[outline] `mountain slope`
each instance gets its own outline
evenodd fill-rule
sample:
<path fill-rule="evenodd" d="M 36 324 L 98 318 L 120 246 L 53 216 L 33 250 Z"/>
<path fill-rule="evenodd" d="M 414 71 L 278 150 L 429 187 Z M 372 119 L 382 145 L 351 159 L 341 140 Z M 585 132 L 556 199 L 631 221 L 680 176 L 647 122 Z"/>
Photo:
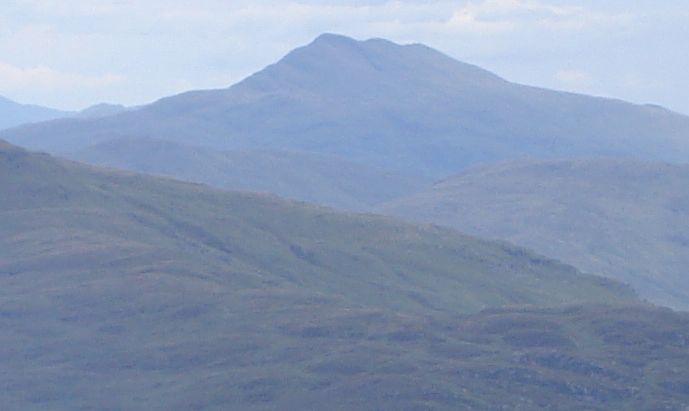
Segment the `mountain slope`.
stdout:
<path fill-rule="evenodd" d="M 413 409 L 457 410 L 532 409 L 594 410 L 660 407 L 680 409 L 689 403 L 685 388 L 689 361 L 688 316 L 641 305 L 627 290 L 616 283 L 589 276 L 516 247 L 475 239 L 441 228 L 409 225 L 381 217 L 342 213 L 265 196 L 217 191 L 203 186 L 127 173 L 107 171 L 28 152 L 0 141 L 0 266 L 0 402 L 6 410 L 131 409 L 174 410 L 199 409 L 276 410 L 317 408 L 327 402 L 336 410 Z M 595 305 L 560 308 L 512 307 L 474 313 L 484 307 L 506 304 L 555 304 L 605 302 L 623 304 L 614 308 Z"/>
<path fill-rule="evenodd" d="M 603 274 L 632 284 L 641 295 L 657 303 L 689 310 L 689 278 L 686 271 L 689 266 L 689 166 L 673 165 L 660 163 L 613 160 L 591 161 L 572 161 L 520 162 L 476 168 L 438 183 L 430 190 L 385 205 L 379 211 L 416 220 L 447 225 L 475 235 L 506 240 L 529 247 L 538 252 L 574 265 L 585 271 Z"/>
<path fill-rule="evenodd" d="M 0 201 L 3 218 L 2 268 L 17 273 L 34 270 L 86 270 L 92 275 L 94 264 L 123 268 L 160 269 L 167 267 L 198 267 L 196 276 L 213 266 L 212 276 L 220 275 L 220 268 L 232 274 L 226 279 L 241 288 L 253 288 L 265 284 L 331 293 L 352 302 L 385 306 L 387 299 L 399 310 L 474 311 L 488 306 L 531 303 L 546 304 L 571 303 L 612 299 L 628 300 L 628 290 L 594 276 L 581 276 L 572 268 L 531 254 L 519 248 L 466 237 L 445 229 L 408 225 L 381 217 L 340 213 L 304 204 L 292 203 L 270 196 L 216 191 L 203 186 L 123 173 L 109 173 L 81 165 L 11 148 L 4 150 L 0 182 L 6 194 Z M 52 252 L 64 254 L 55 261 L 51 260 Z"/>
<path fill-rule="evenodd" d="M 90 119 L 110 116 L 118 114 L 127 110 L 127 107 L 119 104 L 100 103 L 88 107 L 80 111 L 77 115 L 78 118 L 86 119 Z"/>
<path fill-rule="evenodd" d="M 228 89 L 190 92 L 167 98 L 133 111 L 90 121 L 65 120 L 23 127 L 0 133 L 2 137 L 26 146 L 64 153 L 76 151 L 89 145 L 122 137 L 149 137 L 225 149 L 273 149 L 306 151 L 330 154 L 370 165 L 438 176 L 478 163 L 529 156 L 544 158 L 615 156 L 683 162 L 689 157 L 689 118 L 656 107 L 635 105 L 619 101 L 558 92 L 513 84 L 477 67 L 462 63 L 422 45 L 403 46 L 379 39 L 360 42 L 338 35 L 323 35 L 307 46 L 294 50 L 281 60 Z"/>
<path fill-rule="evenodd" d="M 272 151 L 264 150 L 226 152 L 175 143 L 169 141 L 139 138 L 130 138 L 111 141 L 88 147 L 68 157 L 93 164 L 173 177 L 187 181 L 203 183 L 227 189 L 268 192 L 287 198 L 341 208 L 364 210 L 378 204 L 414 193 L 430 185 L 429 179 L 391 172 L 346 161 L 335 157 L 301 152 Z"/>
<path fill-rule="evenodd" d="M 34 105 L 30 105 L 20 104 L 0 96 L 0 129 L 4 129 L 18 126 L 24 124 L 45 121 L 70 116 L 72 113 Z"/>
<path fill-rule="evenodd" d="M 215 321 L 205 321 L 221 299 L 214 296 L 195 307 L 188 304 L 151 315 L 151 310 L 116 312 L 120 317 L 103 317 L 87 312 L 60 320 L 77 339 L 56 335 L 64 330 L 41 321 L 31 327 L 21 322 L 23 315 L 15 310 L 0 317 L 0 324 L 14 333 L 2 332 L 2 366 L 14 371 L 0 374 L 0 398 L 6 410 L 138 409 L 159 410 L 272 410 L 317 409 L 326 403 L 334 410 L 496 410 L 554 409 L 561 410 L 659 409 L 682 410 L 689 402 L 685 384 L 689 367 L 689 319 L 687 315 L 646 308 L 570 307 L 563 309 L 516 309 L 482 313 L 466 317 L 425 319 L 362 309 L 335 310 L 304 299 L 297 304 L 268 306 L 266 302 L 284 295 L 254 295 L 238 301 Z M 262 307 L 262 315 L 248 317 L 238 308 L 243 304 Z"/>

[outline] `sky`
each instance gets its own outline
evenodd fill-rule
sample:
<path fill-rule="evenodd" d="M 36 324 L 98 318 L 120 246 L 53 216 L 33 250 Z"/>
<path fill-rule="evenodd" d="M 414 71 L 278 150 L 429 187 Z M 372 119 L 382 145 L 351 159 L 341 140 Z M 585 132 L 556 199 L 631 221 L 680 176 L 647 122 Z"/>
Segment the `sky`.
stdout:
<path fill-rule="evenodd" d="M 660 105 L 689 115 L 689 7 L 686 0 L 594 0 L 460 0 L 456 1 L 318 0 L 273 1 L 217 0 L 1 0 L 0 5 L 0 95 L 22 102 L 73 110 L 104 102 L 138 105 L 190 89 L 225 88 L 278 59 L 292 49 L 306 44 L 325 31 L 363 39 L 381 37 L 400 43 L 424 43 L 462 61 L 481 66 L 509 80 L 525 84 Z"/>

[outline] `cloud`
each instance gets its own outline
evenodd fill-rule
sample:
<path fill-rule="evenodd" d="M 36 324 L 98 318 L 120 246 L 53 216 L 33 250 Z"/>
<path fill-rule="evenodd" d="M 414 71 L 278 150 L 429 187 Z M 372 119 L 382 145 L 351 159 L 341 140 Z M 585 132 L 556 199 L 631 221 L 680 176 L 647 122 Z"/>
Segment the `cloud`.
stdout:
<path fill-rule="evenodd" d="M 96 76 L 60 72 L 45 66 L 23 67 L 19 67 L 6 63 L 0 62 L 0 90 L 20 90 L 24 91 L 34 89 L 51 92 L 58 91 L 72 90 L 76 88 L 96 89 L 105 87 L 109 87 L 124 80 L 124 76 L 113 74 L 107 74 Z"/>
<path fill-rule="evenodd" d="M 479 13 L 477 13 L 474 7 L 467 6 L 454 11 L 446 23 L 449 28 L 457 30 L 484 34 L 493 33 L 498 33 L 513 30 L 515 26 L 514 22 L 503 19 L 487 19 Z"/>
<path fill-rule="evenodd" d="M 555 79 L 564 86 L 569 89 L 580 89 L 589 87 L 592 83 L 592 77 L 588 72 L 580 70 L 559 70 L 555 75 Z"/>
<path fill-rule="evenodd" d="M 481 32 L 503 32 L 535 28 L 554 30 L 582 30 L 597 24 L 606 25 L 625 23 L 631 21 L 633 16 L 629 13 L 609 13 L 597 12 L 579 5 L 556 5 L 552 1 L 532 0 L 485 0 L 483 1 L 472 1 L 455 10 L 449 21 L 462 27 Z"/>

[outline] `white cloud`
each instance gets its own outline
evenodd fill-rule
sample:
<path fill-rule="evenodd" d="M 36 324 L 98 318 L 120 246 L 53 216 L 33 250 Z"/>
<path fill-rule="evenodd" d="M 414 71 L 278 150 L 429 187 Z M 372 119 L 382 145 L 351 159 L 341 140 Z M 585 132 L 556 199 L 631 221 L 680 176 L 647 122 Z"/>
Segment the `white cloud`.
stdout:
<path fill-rule="evenodd" d="M 588 72 L 580 70 L 559 70 L 555 75 L 555 79 L 568 89 L 579 89 L 586 88 L 590 86 L 592 82 L 592 77 Z"/>
<path fill-rule="evenodd" d="M 556 5 L 551 2 L 539 0 L 486 0 L 482 1 L 472 1 L 455 10 L 449 21 L 464 27 L 486 33 L 495 32 L 512 31 L 520 29 L 537 28 L 552 30 L 582 30 L 596 24 L 608 25 L 626 23 L 632 20 L 632 14 L 626 13 L 609 14 L 594 11 L 578 5 Z"/>
<path fill-rule="evenodd" d="M 476 2 L 472 1 L 462 8 L 472 14 L 483 17 L 503 16 L 510 15 L 516 12 L 545 13 L 562 16 L 568 16 L 576 14 L 582 10 L 581 7 L 573 6 L 556 6 L 543 1 L 529 0 L 486 0 Z"/>
<path fill-rule="evenodd" d="M 471 7 L 464 7 L 453 12 L 446 24 L 450 28 L 458 30 L 484 34 L 493 33 L 497 33 L 511 30 L 515 28 L 515 24 L 509 20 L 491 19 L 485 19 Z"/>
<path fill-rule="evenodd" d="M 25 91 L 35 89 L 52 92 L 59 91 L 73 90 L 76 88 L 95 89 L 112 86 L 113 84 L 124 81 L 124 76 L 113 74 L 107 74 L 95 76 L 60 72 L 45 66 L 23 67 L 19 67 L 6 63 L 0 62 L 0 90 Z"/>

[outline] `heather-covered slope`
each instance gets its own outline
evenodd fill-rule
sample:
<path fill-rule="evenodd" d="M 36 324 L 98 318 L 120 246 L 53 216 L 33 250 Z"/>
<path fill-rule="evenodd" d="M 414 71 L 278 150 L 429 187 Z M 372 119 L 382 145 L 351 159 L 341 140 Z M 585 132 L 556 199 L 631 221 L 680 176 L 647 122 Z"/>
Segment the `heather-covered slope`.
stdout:
<path fill-rule="evenodd" d="M 166 98 L 137 110 L 93 120 L 72 119 L 27 126 L 2 132 L 0 136 L 21 145 L 62 153 L 69 153 L 97 143 L 124 137 L 150 137 L 223 149 L 273 149 L 306 151 L 329 154 L 373 166 L 438 176 L 457 171 L 473 164 L 528 156 L 543 158 L 614 156 L 682 162 L 689 158 L 689 118 L 654 106 L 634 105 L 620 101 L 552 91 L 511 83 L 475 66 L 462 63 L 423 45 L 399 45 L 379 39 L 358 42 L 345 36 L 322 35 L 309 45 L 295 50 L 273 65 L 224 90 L 194 91 Z"/>
<path fill-rule="evenodd" d="M 656 303 L 689 310 L 689 166 L 647 162 L 611 160 L 583 161 L 529 161 L 479 167 L 438 183 L 429 190 L 385 205 L 378 211 L 415 220 L 450 226 L 471 234 L 506 240 L 529 247 L 538 252 L 574 265 L 587 272 L 594 272 L 632 284 L 641 295 Z"/>

